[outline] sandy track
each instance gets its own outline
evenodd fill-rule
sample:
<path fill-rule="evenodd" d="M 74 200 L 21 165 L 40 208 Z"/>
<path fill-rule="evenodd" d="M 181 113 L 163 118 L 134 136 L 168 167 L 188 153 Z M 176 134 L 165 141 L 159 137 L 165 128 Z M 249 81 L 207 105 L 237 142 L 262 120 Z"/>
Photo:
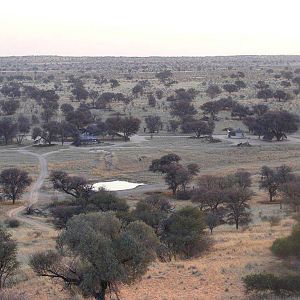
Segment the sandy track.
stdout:
<path fill-rule="evenodd" d="M 48 175 L 48 163 L 46 157 L 52 154 L 56 153 L 60 151 L 69 150 L 67 149 L 59 150 L 46 153 L 42 154 L 35 153 L 25 149 L 29 147 L 25 147 L 20 149 L 11 149 L 2 151 L 0 152 L 9 151 L 14 151 L 25 155 L 29 155 L 33 156 L 37 158 L 39 162 L 39 167 L 40 171 L 38 176 L 36 180 L 31 187 L 29 195 L 29 199 L 27 204 L 10 210 L 7 214 L 9 217 L 13 217 L 17 219 L 22 222 L 41 230 L 47 230 L 45 231 L 53 230 L 53 226 L 37 220 L 31 219 L 30 217 L 20 214 L 29 206 L 37 203 L 39 199 L 39 193 L 45 179 Z"/>

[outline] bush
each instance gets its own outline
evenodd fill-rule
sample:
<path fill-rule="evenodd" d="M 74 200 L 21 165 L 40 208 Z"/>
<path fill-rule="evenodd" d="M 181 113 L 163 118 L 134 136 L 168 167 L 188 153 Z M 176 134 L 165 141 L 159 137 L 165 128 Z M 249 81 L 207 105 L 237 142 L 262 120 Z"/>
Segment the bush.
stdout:
<path fill-rule="evenodd" d="M 179 200 L 187 200 L 191 199 L 192 193 L 191 191 L 185 191 L 181 190 L 176 193 L 176 198 Z"/>
<path fill-rule="evenodd" d="M 165 225 L 164 231 L 162 235 L 162 241 L 168 248 L 170 252 L 174 257 L 185 258 L 197 257 L 197 256 L 201 255 L 203 251 L 207 250 L 210 244 L 210 240 L 205 233 L 204 229 L 206 229 L 205 218 L 202 212 L 197 208 L 187 206 L 175 212 L 166 220 Z"/>
<path fill-rule="evenodd" d="M 249 275 L 243 278 L 243 281 L 246 288 L 247 292 L 272 292 L 277 295 L 282 294 L 300 294 L 300 276 L 294 275 L 290 275 L 279 277 L 273 274 L 263 273 L 255 274 Z"/>
<path fill-rule="evenodd" d="M 16 228 L 20 226 L 20 224 L 19 220 L 15 219 L 12 218 L 12 219 L 5 220 L 7 221 L 5 222 L 9 228 Z"/>
<path fill-rule="evenodd" d="M 299 224 L 297 225 L 296 225 L 291 235 L 285 238 L 279 238 L 275 240 L 271 248 L 271 251 L 276 255 L 282 257 L 295 256 L 300 257 L 300 224 Z"/>
<path fill-rule="evenodd" d="M 75 215 L 81 214 L 83 210 L 82 207 L 78 206 L 62 205 L 58 206 L 57 206 L 51 209 L 51 212 L 54 219 L 53 222 L 56 227 L 56 228 L 60 229 L 65 228 L 67 223 L 69 219 Z"/>

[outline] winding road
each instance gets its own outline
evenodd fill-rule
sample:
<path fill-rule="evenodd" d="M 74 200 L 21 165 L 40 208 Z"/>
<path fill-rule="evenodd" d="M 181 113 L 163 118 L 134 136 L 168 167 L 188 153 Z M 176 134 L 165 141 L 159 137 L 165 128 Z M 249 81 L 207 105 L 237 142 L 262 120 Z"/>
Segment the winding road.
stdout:
<path fill-rule="evenodd" d="M 62 151 L 69 150 L 67 149 L 63 149 L 42 154 L 40 154 L 26 150 L 27 146 L 19 149 L 9 149 L 0 152 L 5 152 L 12 151 L 20 153 L 25 155 L 29 155 L 33 156 L 38 159 L 40 172 L 35 182 L 31 187 L 29 194 L 27 205 L 25 205 L 15 208 L 11 210 L 7 213 L 8 217 L 14 217 L 20 221 L 43 230 L 49 231 L 54 227 L 49 224 L 35 220 L 26 216 L 20 214 L 28 207 L 28 205 L 32 205 L 37 203 L 39 198 L 39 193 L 42 186 L 45 180 L 48 175 L 48 163 L 46 157 L 52 154 Z"/>

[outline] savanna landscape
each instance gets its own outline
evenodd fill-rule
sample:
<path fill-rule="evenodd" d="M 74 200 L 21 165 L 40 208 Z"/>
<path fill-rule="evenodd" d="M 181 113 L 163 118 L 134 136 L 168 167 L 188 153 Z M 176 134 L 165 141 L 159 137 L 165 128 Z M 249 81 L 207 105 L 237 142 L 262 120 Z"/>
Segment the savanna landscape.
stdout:
<path fill-rule="evenodd" d="M 249 55 L 244 56 L 186 57 L 113 57 L 13 56 L 0 58 L 0 299 L 123 299 L 128 300 L 207 299 L 299 299 L 300 289 L 300 213 L 300 56 Z M 118 188 L 119 181 L 134 184 L 133 188 Z M 105 184 L 114 182 L 118 185 L 113 189 L 106 188 Z"/>

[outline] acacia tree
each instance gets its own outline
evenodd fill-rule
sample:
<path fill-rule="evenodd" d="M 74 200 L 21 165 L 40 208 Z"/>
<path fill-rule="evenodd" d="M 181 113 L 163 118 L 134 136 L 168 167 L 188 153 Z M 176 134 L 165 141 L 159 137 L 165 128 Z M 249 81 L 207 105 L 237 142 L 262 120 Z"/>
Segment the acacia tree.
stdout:
<path fill-rule="evenodd" d="M 197 114 L 197 111 L 193 104 L 192 105 L 189 101 L 185 101 L 181 100 L 179 101 L 174 101 L 170 106 L 171 110 L 171 114 L 172 116 L 176 116 L 180 118 L 182 120 L 191 118 L 193 115 Z"/>
<path fill-rule="evenodd" d="M 197 120 L 193 120 L 185 122 L 184 122 L 181 126 L 182 131 L 186 133 L 194 132 L 197 138 L 199 138 L 202 136 L 207 136 L 212 137 L 212 136 L 214 129 L 215 126 L 213 121 L 205 122 L 207 121 Z"/>
<path fill-rule="evenodd" d="M 268 111 L 262 115 L 255 118 L 255 117 L 245 119 L 244 123 L 255 135 L 262 136 L 267 140 L 271 140 L 275 137 L 279 141 L 284 140 L 282 139 L 287 138 L 287 134 L 296 132 L 298 130 L 299 118 L 297 115 L 290 113 L 286 111 Z"/>
<path fill-rule="evenodd" d="M 61 191 L 78 199 L 81 198 L 88 198 L 92 193 L 93 189 L 93 185 L 88 183 L 88 182 L 85 178 L 76 176 L 71 176 L 66 173 L 67 172 L 61 171 L 52 171 L 50 175 L 50 180 L 53 184 L 53 188 L 59 191 Z"/>
<path fill-rule="evenodd" d="M 79 129 L 84 128 L 82 127 L 86 126 L 92 122 L 93 118 L 93 117 L 90 110 L 89 109 L 86 105 L 80 105 L 77 109 L 73 111 L 71 109 L 66 115 L 66 121 L 73 124 L 74 125 Z"/>
<path fill-rule="evenodd" d="M 262 89 L 258 91 L 257 96 L 258 99 L 264 99 L 266 101 L 271 98 L 273 98 L 274 94 L 272 90 L 267 88 L 268 89 Z"/>
<path fill-rule="evenodd" d="M 123 134 L 125 142 L 126 141 L 128 141 L 130 136 L 131 136 L 137 133 L 139 129 L 141 121 L 140 120 L 140 119 L 132 117 L 126 117 L 122 119 L 120 119 L 120 129 Z"/>
<path fill-rule="evenodd" d="M 60 106 L 60 110 L 62 111 L 65 116 L 74 112 L 74 108 L 71 104 L 67 103 L 65 103 Z"/>
<path fill-rule="evenodd" d="M 71 123 L 65 121 L 61 121 L 63 122 L 58 123 L 58 135 L 60 138 L 62 146 L 63 144 L 64 146 L 65 139 L 69 137 L 72 137 L 74 141 L 75 140 L 78 138 L 79 133 L 77 128 L 76 127 L 76 126 Z"/>
<path fill-rule="evenodd" d="M 92 102 L 92 108 L 96 108 L 96 102 L 99 97 L 100 96 L 98 91 L 94 90 L 91 90 L 89 93 L 89 97 L 91 98 Z"/>
<path fill-rule="evenodd" d="M 171 153 L 161 157 L 160 159 L 154 159 L 149 167 L 149 171 L 154 172 L 158 172 L 163 174 L 166 173 L 168 167 L 173 163 L 177 163 L 182 159 L 177 154 Z"/>
<path fill-rule="evenodd" d="M 210 114 L 211 118 L 214 119 L 215 119 L 217 113 L 221 110 L 221 106 L 219 101 L 209 101 L 205 103 L 201 106 L 201 108 L 205 114 Z"/>
<path fill-rule="evenodd" d="M 293 175 L 291 173 L 291 168 L 285 165 L 280 166 L 280 167 L 273 169 L 267 166 L 263 166 L 261 169 L 260 176 L 261 174 L 260 182 L 260 186 L 259 184 L 260 189 L 266 190 L 268 193 L 270 202 L 272 202 L 274 197 L 276 196 L 281 186 L 285 184 L 289 181 L 293 179 Z"/>
<path fill-rule="evenodd" d="M 73 84 L 73 89 L 71 91 L 72 93 L 75 97 L 77 101 L 86 100 L 88 98 L 89 94 L 89 93 L 86 89 L 83 82 L 80 80 L 76 80 Z"/>
<path fill-rule="evenodd" d="M 234 117 L 238 117 L 240 120 L 245 117 L 251 114 L 249 107 L 242 105 L 238 103 L 237 103 L 233 105 L 231 112 L 231 116 Z"/>
<path fill-rule="evenodd" d="M 190 183 L 194 175 L 198 174 L 199 170 L 198 165 L 194 164 L 191 164 L 187 166 L 184 166 L 178 163 L 174 162 L 173 162 L 165 168 L 165 181 L 170 189 L 172 190 L 174 196 L 177 192 L 179 188 L 180 187 L 184 197 L 186 197 L 186 192 L 188 184 Z"/>
<path fill-rule="evenodd" d="M 265 130 L 265 132 L 268 132 L 275 136 L 277 140 L 278 141 L 282 140 L 286 135 L 288 133 L 292 133 L 297 131 L 298 130 L 298 126 L 299 118 L 297 115 L 290 113 L 286 111 L 270 111 L 261 116 L 261 123 Z"/>
<path fill-rule="evenodd" d="M 179 162 L 181 159 L 178 155 L 174 154 L 163 155 L 160 159 L 154 159 L 148 169 L 153 172 L 157 172 L 161 173 L 165 175 L 164 179 L 167 184 L 169 188 L 173 193 L 174 196 L 180 186 L 185 194 L 188 183 L 193 179 L 191 178 L 195 175 L 199 173 L 199 168 L 197 164 L 190 164 L 186 166 L 179 164 Z"/>
<path fill-rule="evenodd" d="M 234 92 L 236 92 L 240 89 L 239 88 L 237 85 L 233 84 L 224 84 L 223 87 L 224 90 L 230 94 Z"/>
<path fill-rule="evenodd" d="M 248 202 L 251 198 L 253 194 L 252 191 L 247 188 L 244 189 L 240 188 L 234 188 L 227 192 L 226 204 L 226 208 L 229 210 L 226 216 L 228 224 L 235 224 L 236 229 L 238 229 L 240 224 L 248 224 L 251 220 L 249 210 L 249 206 Z"/>
<path fill-rule="evenodd" d="M 1 172 L 0 177 L 0 183 L 2 187 L 3 193 L 5 197 L 13 201 L 13 204 L 15 204 L 15 201 L 20 198 L 26 189 L 32 182 L 32 180 L 28 173 L 28 172 L 20 170 L 16 168 L 9 168 L 11 169 L 6 169 Z"/>
<path fill-rule="evenodd" d="M 162 124 L 162 122 L 160 116 L 150 115 L 145 118 L 146 125 L 151 135 L 151 138 L 153 138 L 153 134 L 156 132 L 158 132 Z"/>
<path fill-rule="evenodd" d="M 208 96 L 212 99 L 216 97 L 217 96 L 222 93 L 222 91 L 218 85 L 214 84 L 210 84 L 206 90 L 207 91 L 205 91 Z"/>
<path fill-rule="evenodd" d="M 21 114 L 18 118 L 17 124 L 18 126 L 18 132 L 16 140 L 19 145 L 23 143 L 22 142 L 26 134 L 28 134 L 30 131 L 30 120 L 26 117 L 22 115 Z"/>
<path fill-rule="evenodd" d="M 60 123 L 59 123 L 55 121 L 51 121 L 48 123 L 46 123 L 42 125 L 42 128 L 38 127 L 35 127 L 32 132 L 32 137 L 34 140 L 39 139 L 43 140 L 43 141 L 49 145 L 51 145 L 54 140 L 57 139 L 58 136 L 60 132 Z"/>
<path fill-rule="evenodd" d="M 289 94 L 282 90 L 276 90 L 273 95 L 274 98 L 280 102 L 283 101 L 287 101 L 289 98 L 290 97 Z"/>
<path fill-rule="evenodd" d="M 18 268 L 19 264 L 17 260 L 17 242 L 13 241 L 10 234 L 6 232 L 3 228 L 0 228 L 0 291 L 5 285 L 6 281 L 9 277 L 13 276 L 15 272 Z"/>
<path fill-rule="evenodd" d="M 69 220 L 67 224 L 66 230 L 62 232 L 57 241 L 57 246 L 60 251 L 48 251 L 35 254 L 31 259 L 30 263 L 37 275 L 60 280 L 70 287 L 75 286 L 80 290 L 84 296 L 91 296 L 98 300 L 104 300 L 107 292 L 118 294 L 118 286 L 121 284 L 130 284 L 139 279 L 145 274 L 149 265 L 156 257 L 156 252 L 159 245 L 159 241 L 151 227 L 140 221 L 133 222 L 124 228 L 121 223 L 113 214 L 107 213 L 91 213 L 86 215 L 78 215 Z"/>
<path fill-rule="evenodd" d="M 16 123 L 10 118 L 8 117 L 6 117 L 0 120 L 0 136 L 3 136 L 4 138 L 5 144 L 8 145 L 9 141 L 13 139 L 16 136 L 18 127 L 17 123 Z"/>
<path fill-rule="evenodd" d="M 165 70 L 160 72 L 159 72 L 155 74 L 155 77 L 162 83 L 166 85 L 169 85 L 171 82 L 173 75 L 171 71 L 169 70 Z"/>

